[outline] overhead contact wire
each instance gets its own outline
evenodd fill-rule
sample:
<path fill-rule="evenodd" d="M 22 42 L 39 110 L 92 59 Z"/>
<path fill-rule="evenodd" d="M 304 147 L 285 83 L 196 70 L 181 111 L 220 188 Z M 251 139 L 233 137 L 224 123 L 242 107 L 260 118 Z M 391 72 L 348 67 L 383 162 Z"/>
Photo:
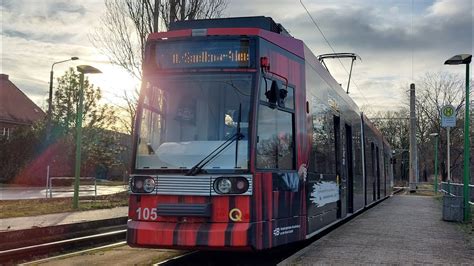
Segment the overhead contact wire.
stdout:
<path fill-rule="evenodd" d="M 325 41 L 332 51 L 334 53 L 336 53 L 335 49 L 333 47 L 329 41 L 326 37 L 321 29 L 304 4 L 303 4 L 302 0 L 300 0 L 300 3 L 305 10 L 308 15 L 313 23 L 316 27 L 322 36 Z M 354 78 L 352 80 L 355 87 L 365 101 L 368 106 L 370 106 L 368 101 L 367 99 L 360 89 L 359 89 L 357 84 Z M 341 58 L 337 58 L 342 67 L 349 76 L 349 72 L 348 71 L 340 59 Z"/>

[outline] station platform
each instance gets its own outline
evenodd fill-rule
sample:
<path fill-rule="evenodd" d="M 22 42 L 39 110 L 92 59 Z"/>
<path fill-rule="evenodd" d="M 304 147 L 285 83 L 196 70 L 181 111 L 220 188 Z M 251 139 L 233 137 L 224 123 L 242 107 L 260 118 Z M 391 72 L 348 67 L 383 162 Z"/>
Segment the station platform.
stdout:
<path fill-rule="evenodd" d="M 86 222 L 108 219 L 123 217 L 128 215 L 128 206 L 120 207 L 105 209 L 83 211 L 59 213 L 42 215 L 25 217 L 5 218 L 0 220 L 0 233 L 2 232 L 38 228 L 45 227 Z"/>
<path fill-rule="evenodd" d="M 431 197 L 411 195 L 395 195 L 370 209 L 283 261 L 278 265 L 361 264 L 395 264 L 399 265 L 428 264 L 441 264 L 470 265 L 474 264 L 474 232 L 465 232 L 469 225 L 462 226 L 456 223 L 442 221 L 442 203 Z"/>

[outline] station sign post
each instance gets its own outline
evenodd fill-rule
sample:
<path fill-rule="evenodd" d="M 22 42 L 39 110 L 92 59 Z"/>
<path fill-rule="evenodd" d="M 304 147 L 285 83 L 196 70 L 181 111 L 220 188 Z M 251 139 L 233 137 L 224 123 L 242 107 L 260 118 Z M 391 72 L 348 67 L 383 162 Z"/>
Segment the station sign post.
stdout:
<path fill-rule="evenodd" d="M 450 105 L 446 105 L 442 107 L 441 112 L 441 126 L 446 128 L 447 132 L 447 161 L 448 183 L 448 193 L 450 194 L 451 193 L 450 184 L 451 180 L 450 161 L 450 128 L 456 126 L 456 110 L 454 106 Z"/>

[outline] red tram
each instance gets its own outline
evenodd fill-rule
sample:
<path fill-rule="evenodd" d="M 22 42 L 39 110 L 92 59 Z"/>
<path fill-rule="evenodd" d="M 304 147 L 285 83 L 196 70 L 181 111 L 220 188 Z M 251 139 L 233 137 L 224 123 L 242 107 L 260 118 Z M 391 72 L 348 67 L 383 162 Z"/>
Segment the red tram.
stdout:
<path fill-rule="evenodd" d="M 302 41 L 291 37 L 283 27 L 267 17 L 246 17 L 175 22 L 168 32 L 153 33 L 148 38 L 143 69 L 144 77 L 137 113 L 134 147 L 135 154 L 130 182 L 130 194 L 127 242 L 133 247 L 203 249 L 262 250 L 309 238 L 334 223 L 391 194 L 392 189 L 391 150 L 382 135 L 359 110 L 356 105 Z"/>

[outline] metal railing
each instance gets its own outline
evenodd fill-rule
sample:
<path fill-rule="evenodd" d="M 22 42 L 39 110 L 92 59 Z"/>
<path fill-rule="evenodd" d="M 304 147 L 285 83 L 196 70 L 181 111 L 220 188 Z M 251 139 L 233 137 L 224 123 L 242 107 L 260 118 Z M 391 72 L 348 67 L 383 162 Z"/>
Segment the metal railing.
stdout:
<path fill-rule="evenodd" d="M 452 196 L 463 196 L 463 187 L 464 185 L 459 183 L 455 183 L 441 182 L 440 187 L 440 191 L 446 194 L 448 194 Z M 469 203 L 474 206 L 474 185 L 469 185 L 469 194 L 470 192 L 469 199 L 470 199 Z"/>
<path fill-rule="evenodd" d="M 49 194 L 49 198 L 53 198 L 53 193 L 60 192 L 74 192 L 74 188 L 66 188 L 63 186 L 59 186 L 55 188 L 54 188 L 53 184 L 54 184 L 53 180 L 70 180 L 65 182 L 69 182 L 73 184 L 75 179 L 74 177 L 47 177 L 46 198 L 48 198 L 48 194 Z M 79 193 L 82 192 L 87 192 L 94 191 L 94 197 L 98 196 L 97 195 L 97 187 L 96 178 L 94 177 L 80 177 L 79 179 L 82 181 L 93 181 L 93 189 L 86 189 L 79 187 Z"/>

